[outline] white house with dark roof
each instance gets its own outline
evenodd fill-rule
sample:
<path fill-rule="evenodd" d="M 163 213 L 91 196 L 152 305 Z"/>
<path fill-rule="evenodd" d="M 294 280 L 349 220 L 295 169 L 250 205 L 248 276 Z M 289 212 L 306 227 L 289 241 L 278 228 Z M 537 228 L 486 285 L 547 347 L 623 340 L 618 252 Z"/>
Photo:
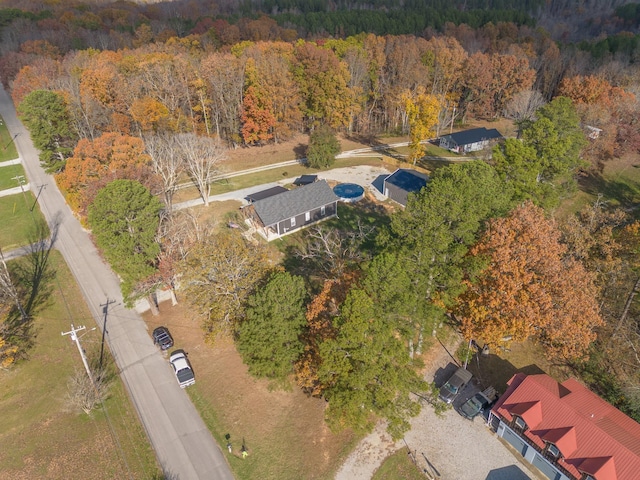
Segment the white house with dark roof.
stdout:
<path fill-rule="evenodd" d="M 273 195 L 254 201 L 242 210 L 263 237 L 269 241 L 276 239 L 310 225 L 327 219 L 337 215 L 337 204 L 339 199 L 324 179 L 300 187 Z"/>
<path fill-rule="evenodd" d="M 439 142 L 440 147 L 460 154 L 464 154 L 469 152 L 478 151 L 488 147 L 492 141 L 504 138 L 498 130 L 494 129 L 487 130 L 486 128 L 482 127 L 454 133 L 440 137 Z"/>

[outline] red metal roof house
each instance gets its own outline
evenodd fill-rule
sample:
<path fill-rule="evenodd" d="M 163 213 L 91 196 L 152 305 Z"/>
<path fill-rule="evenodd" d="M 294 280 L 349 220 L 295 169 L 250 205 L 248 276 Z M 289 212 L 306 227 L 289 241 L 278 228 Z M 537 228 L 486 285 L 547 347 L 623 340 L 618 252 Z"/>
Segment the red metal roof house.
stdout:
<path fill-rule="evenodd" d="M 573 378 L 561 383 L 545 374 L 529 375 L 519 373 L 510 378 L 508 389 L 491 410 L 489 421 L 500 419 L 496 433 L 515 448 L 532 464 L 549 478 L 555 480 L 635 480 L 640 478 L 640 424 L 606 402 Z"/>

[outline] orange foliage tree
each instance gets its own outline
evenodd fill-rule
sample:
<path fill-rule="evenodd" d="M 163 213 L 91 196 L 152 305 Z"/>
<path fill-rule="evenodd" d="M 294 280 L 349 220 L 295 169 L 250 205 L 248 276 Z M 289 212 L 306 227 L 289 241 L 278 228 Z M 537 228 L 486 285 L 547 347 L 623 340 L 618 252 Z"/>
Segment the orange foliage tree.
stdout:
<path fill-rule="evenodd" d="M 266 91 L 261 87 L 258 76 L 254 60 L 249 58 L 245 66 L 245 88 L 242 109 L 241 120 L 243 124 L 241 130 L 244 142 L 247 144 L 260 143 L 270 140 L 273 136 L 273 128 L 276 122 L 276 118 L 269 108 Z"/>
<path fill-rule="evenodd" d="M 13 82 L 11 93 L 14 105 L 18 106 L 27 95 L 35 90 L 46 90 L 51 89 L 52 83 L 58 75 L 58 63 L 48 58 L 39 58 L 30 65 L 27 65 L 21 68 Z"/>
<path fill-rule="evenodd" d="M 467 282 L 468 289 L 459 299 L 455 312 L 461 324 L 462 332 L 466 339 L 479 338 L 492 345 L 504 345 L 511 341 L 522 341 L 532 336 L 544 346 L 549 357 L 567 360 L 582 357 L 596 337 L 595 329 L 603 324 L 597 301 L 597 293 L 592 274 L 586 271 L 582 264 L 567 254 L 567 249 L 560 241 L 560 232 L 554 222 L 545 218 L 543 210 L 528 202 L 513 210 L 508 217 L 492 220 L 482 238 L 469 252 L 473 257 L 486 260 L 487 265 L 477 278 Z"/>
<path fill-rule="evenodd" d="M 339 307 L 344 302 L 350 287 L 354 282 L 357 276 L 352 272 L 348 272 L 338 279 L 325 280 L 322 289 L 307 306 L 306 318 L 308 325 L 304 340 L 305 344 L 304 351 L 295 366 L 295 376 L 297 383 L 307 394 L 318 397 L 322 395 L 324 388 L 318 377 L 318 371 L 321 361 L 319 346 L 326 339 L 335 338 L 336 330 L 333 324 L 333 320 L 339 313 Z"/>
<path fill-rule="evenodd" d="M 84 139 L 80 140 L 74 150 L 73 156 L 67 160 L 65 170 L 56 176 L 57 183 L 66 194 L 69 205 L 82 216 L 86 214 L 86 209 L 93 199 L 98 190 L 107 183 L 115 179 L 125 178 L 138 180 L 153 191 L 157 190 L 150 167 L 150 158 L 145 152 L 143 141 L 139 138 L 113 133 L 106 133 L 94 140 Z"/>
<path fill-rule="evenodd" d="M 132 104 L 129 111 L 134 120 L 139 124 L 141 129 L 146 132 L 151 131 L 156 131 L 159 127 L 167 122 L 169 117 L 169 109 L 162 103 L 150 97 L 147 96 L 141 99 L 135 100 Z"/>

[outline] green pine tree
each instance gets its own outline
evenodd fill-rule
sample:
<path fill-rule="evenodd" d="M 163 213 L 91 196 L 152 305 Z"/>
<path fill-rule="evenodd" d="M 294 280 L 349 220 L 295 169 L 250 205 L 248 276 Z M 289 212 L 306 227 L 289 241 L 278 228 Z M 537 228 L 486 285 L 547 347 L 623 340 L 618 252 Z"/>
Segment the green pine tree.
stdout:
<path fill-rule="evenodd" d="M 298 359 L 304 348 L 301 338 L 303 331 L 306 326 L 305 307 L 306 292 L 303 278 L 284 272 L 275 272 L 269 279 L 264 287 L 255 292 L 247 301 L 246 316 L 238 328 L 237 347 L 249 369 L 250 373 L 258 377 L 264 377 L 284 383 L 293 371 L 294 362 Z"/>
<path fill-rule="evenodd" d="M 100 190 L 88 210 L 88 222 L 92 230 L 96 243 L 115 272 L 120 276 L 122 281 L 121 287 L 124 298 L 130 300 L 136 285 L 156 272 L 157 257 L 160 252 L 160 247 L 156 240 L 156 236 L 159 224 L 159 214 L 162 207 L 162 203 L 137 181 L 121 179 L 110 183 Z"/>
<path fill-rule="evenodd" d="M 71 121 L 64 98 L 58 93 L 46 90 L 35 90 L 28 94 L 18 106 L 18 112 L 23 122 L 29 130 L 33 143 L 40 151 L 40 159 L 43 166 L 48 173 L 58 172 L 64 168 L 65 160 L 72 152 L 77 136 L 71 126 Z"/>
<path fill-rule="evenodd" d="M 307 151 L 307 163 L 309 167 L 320 169 L 330 167 L 335 161 L 335 157 L 340 151 L 340 145 L 333 130 L 328 125 L 322 125 L 314 130 L 311 134 L 309 144 Z"/>

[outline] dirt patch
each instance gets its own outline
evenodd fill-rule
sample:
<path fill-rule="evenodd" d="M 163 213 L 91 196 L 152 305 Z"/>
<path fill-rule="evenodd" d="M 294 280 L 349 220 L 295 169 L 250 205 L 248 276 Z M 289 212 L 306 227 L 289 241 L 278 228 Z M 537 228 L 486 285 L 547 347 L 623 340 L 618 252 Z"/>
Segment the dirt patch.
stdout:
<path fill-rule="evenodd" d="M 483 127 L 489 129 L 497 129 L 505 138 L 516 137 L 517 135 L 517 127 L 512 119 L 500 118 L 493 120 L 473 120 L 468 123 L 462 130 L 464 130 Z"/>
<path fill-rule="evenodd" d="M 168 326 L 174 338 L 176 348 L 185 348 L 196 374 L 197 382 L 192 392 L 206 400 L 208 411 L 200 413 L 214 425 L 213 435 L 222 443 L 225 434 L 229 434 L 233 452 L 229 455 L 222 445 L 237 478 L 290 479 L 308 478 L 319 479 L 330 479 L 349 449 L 354 437 L 350 431 L 334 434 L 328 429 L 324 421 L 325 401 L 308 397 L 295 387 L 290 392 L 271 390 L 267 381 L 257 380 L 250 376 L 232 341 L 223 339 L 219 340 L 212 346 L 205 343 L 199 322 L 183 304 L 173 307 L 167 301 L 160 306 L 160 315 L 155 317 L 146 312 L 143 317 L 150 330 L 160 325 Z M 240 450 L 243 439 L 250 455 L 247 462 L 240 459 Z"/>
<path fill-rule="evenodd" d="M 277 144 L 270 144 L 262 146 L 243 147 L 228 151 L 227 158 L 222 165 L 225 171 L 237 171 L 305 157 L 309 139 L 308 134 L 298 134 L 291 139 Z M 352 150 L 389 143 L 408 141 L 408 137 L 390 137 L 386 138 L 364 137 L 346 137 L 342 135 L 337 136 L 342 151 Z"/>
<path fill-rule="evenodd" d="M 227 151 L 227 158 L 223 164 L 223 168 L 228 171 L 235 171 L 242 170 L 299 158 L 304 158 L 309 139 L 308 135 L 299 134 L 289 140 L 275 144 L 269 144 L 262 146 L 241 147 Z"/>

